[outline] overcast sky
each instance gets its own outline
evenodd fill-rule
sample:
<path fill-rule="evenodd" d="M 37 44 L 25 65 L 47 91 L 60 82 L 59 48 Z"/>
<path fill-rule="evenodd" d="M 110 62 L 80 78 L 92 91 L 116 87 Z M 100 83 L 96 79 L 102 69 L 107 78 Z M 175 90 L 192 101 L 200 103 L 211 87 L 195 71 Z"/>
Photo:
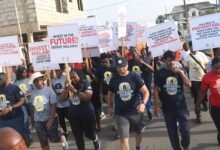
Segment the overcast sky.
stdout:
<path fill-rule="evenodd" d="M 96 15 L 100 21 L 100 22 L 104 23 L 106 21 L 117 21 L 117 12 L 118 6 L 123 5 L 127 6 L 127 20 L 129 21 L 144 22 L 142 23 L 151 22 L 155 22 L 156 19 L 158 15 L 162 15 L 171 11 L 174 6 L 179 5 L 183 5 L 183 0 L 85 0 L 86 4 L 87 12 L 88 16 L 91 15 Z M 208 1 L 215 4 L 217 0 L 186 0 L 186 4 L 198 2 Z"/>

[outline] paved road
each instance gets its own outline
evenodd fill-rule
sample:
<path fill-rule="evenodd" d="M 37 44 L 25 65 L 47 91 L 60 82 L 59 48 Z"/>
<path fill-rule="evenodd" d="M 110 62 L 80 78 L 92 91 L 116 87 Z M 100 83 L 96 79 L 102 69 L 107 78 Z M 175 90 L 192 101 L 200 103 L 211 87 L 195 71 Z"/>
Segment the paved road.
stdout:
<path fill-rule="evenodd" d="M 195 116 L 193 110 L 193 105 L 192 100 L 189 94 L 186 94 L 187 101 L 190 111 L 191 133 L 191 150 L 219 150 L 220 148 L 217 144 L 216 135 L 216 129 L 212 121 L 208 112 L 202 112 L 202 123 L 200 124 L 195 123 Z M 154 118 L 150 123 L 146 118 L 147 125 L 144 133 L 142 145 L 142 150 L 170 150 L 172 149 L 170 145 L 168 137 L 167 132 L 163 119 Z M 101 142 L 101 150 L 119 150 L 119 140 L 113 140 L 114 134 L 112 130 L 112 120 L 108 118 L 102 121 L 102 131 L 98 134 Z M 35 131 L 33 129 L 34 141 L 35 141 L 30 148 L 32 150 L 39 150 L 40 148 L 39 142 L 36 135 Z M 73 138 L 72 133 L 68 138 L 70 150 L 76 150 L 75 142 Z M 135 150 L 135 141 L 134 134 L 131 134 L 130 142 L 131 150 Z M 61 148 L 59 143 L 50 143 L 51 150 L 60 150 Z M 86 139 L 86 150 L 92 150 L 93 148 L 92 142 Z M 69 129 L 70 133 L 72 131 Z"/>

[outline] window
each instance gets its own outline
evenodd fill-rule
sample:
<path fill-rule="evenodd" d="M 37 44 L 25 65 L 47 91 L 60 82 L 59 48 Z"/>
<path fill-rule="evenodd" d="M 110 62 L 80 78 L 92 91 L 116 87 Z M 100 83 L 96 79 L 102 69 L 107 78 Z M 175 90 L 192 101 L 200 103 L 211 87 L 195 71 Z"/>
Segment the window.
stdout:
<path fill-rule="evenodd" d="M 192 16 L 196 16 L 196 12 L 194 10 L 192 13 Z"/>
<path fill-rule="evenodd" d="M 77 0 L 78 8 L 79 11 L 83 11 L 83 4 L 82 0 Z"/>
<path fill-rule="evenodd" d="M 56 8 L 57 12 L 64 13 L 68 13 L 67 2 L 67 0 L 55 0 L 56 6 Z"/>
<path fill-rule="evenodd" d="M 72 2 L 72 0 L 69 0 L 69 2 Z"/>

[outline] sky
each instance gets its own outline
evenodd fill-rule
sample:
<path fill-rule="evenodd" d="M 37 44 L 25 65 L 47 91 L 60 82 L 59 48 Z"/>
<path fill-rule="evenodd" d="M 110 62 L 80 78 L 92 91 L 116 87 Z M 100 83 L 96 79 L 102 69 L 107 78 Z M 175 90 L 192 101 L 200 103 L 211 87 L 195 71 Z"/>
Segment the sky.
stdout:
<path fill-rule="evenodd" d="M 85 0 L 86 4 L 87 14 L 88 16 L 92 15 L 96 15 L 100 23 L 104 23 L 107 21 L 111 22 L 116 21 L 117 21 L 117 15 L 118 7 L 121 6 L 126 6 L 127 10 L 127 21 L 132 21 L 144 23 L 151 22 L 155 22 L 157 16 L 166 14 L 167 13 L 171 12 L 172 8 L 177 5 L 183 5 L 183 0 Z M 216 3 L 216 0 L 186 0 L 186 4 L 199 2 L 208 1 L 214 4 Z"/>

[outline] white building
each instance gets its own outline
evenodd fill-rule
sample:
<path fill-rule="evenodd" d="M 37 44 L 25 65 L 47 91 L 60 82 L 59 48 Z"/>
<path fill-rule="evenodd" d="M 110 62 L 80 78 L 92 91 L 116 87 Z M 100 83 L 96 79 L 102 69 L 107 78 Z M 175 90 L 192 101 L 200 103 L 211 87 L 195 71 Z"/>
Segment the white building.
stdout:
<path fill-rule="evenodd" d="M 23 36 L 24 42 L 36 41 L 47 36 L 47 26 L 52 25 L 56 25 L 63 24 L 71 20 L 82 18 L 86 18 L 85 4 L 85 0 L 0 0 L 0 36 L 19 35 L 19 31 L 17 19 L 19 20 L 21 27 L 21 31 Z M 18 18 L 16 16 L 15 5 L 17 9 Z"/>

